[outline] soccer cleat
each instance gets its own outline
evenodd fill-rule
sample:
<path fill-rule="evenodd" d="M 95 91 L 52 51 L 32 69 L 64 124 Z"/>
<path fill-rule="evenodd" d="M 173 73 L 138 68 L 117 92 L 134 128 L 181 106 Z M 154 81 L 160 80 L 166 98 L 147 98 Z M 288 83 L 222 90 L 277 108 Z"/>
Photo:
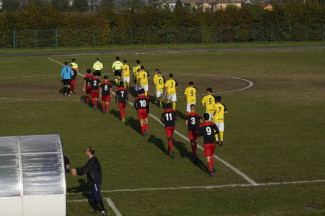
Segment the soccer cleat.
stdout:
<path fill-rule="evenodd" d="M 67 96 L 67 93 L 63 94 L 66 96 Z"/>
<path fill-rule="evenodd" d="M 223 144 L 223 141 L 219 141 L 218 144 L 220 146 L 224 145 Z"/>
<path fill-rule="evenodd" d="M 122 120 L 121 118 L 122 122 L 125 122 L 125 119 L 123 117 Z"/>
<path fill-rule="evenodd" d="M 144 132 L 143 131 L 142 136 L 146 136 L 146 133 Z"/>
<path fill-rule="evenodd" d="M 90 214 L 99 214 L 101 212 L 97 210 L 93 210 L 87 213 Z"/>
<path fill-rule="evenodd" d="M 94 105 L 93 108 L 95 111 L 97 107 Z"/>
<path fill-rule="evenodd" d="M 196 165 L 198 162 L 198 157 L 196 156 L 193 157 L 193 161 Z"/>
<path fill-rule="evenodd" d="M 209 174 L 211 177 L 215 175 L 215 173 L 213 172 L 209 172 Z"/>
<path fill-rule="evenodd" d="M 108 215 L 107 214 L 107 212 L 105 211 L 101 211 L 101 215 L 104 216 Z"/>
<path fill-rule="evenodd" d="M 173 151 L 170 152 L 170 156 L 173 160 L 175 157 L 175 152 Z"/>

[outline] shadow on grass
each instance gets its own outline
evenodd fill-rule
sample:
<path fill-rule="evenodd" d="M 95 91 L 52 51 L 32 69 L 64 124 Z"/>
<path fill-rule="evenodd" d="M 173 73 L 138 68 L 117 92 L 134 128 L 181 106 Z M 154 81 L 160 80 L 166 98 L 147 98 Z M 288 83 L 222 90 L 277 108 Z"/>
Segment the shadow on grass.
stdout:
<path fill-rule="evenodd" d="M 120 111 L 114 110 L 116 109 L 112 109 L 109 111 L 110 113 L 111 114 L 117 118 L 117 119 L 121 120 L 120 115 Z"/>
<path fill-rule="evenodd" d="M 70 193 L 81 193 L 83 197 L 85 197 L 88 201 L 89 205 L 94 209 L 98 209 L 98 208 L 93 200 L 92 201 L 91 189 L 90 185 L 86 183 L 86 181 L 82 178 L 81 178 L 77 181 L 81 184 L 78 187 L 70 188 L 67 189 L 67 192 Z"/>
<path fill-rule="evenodd" d="M 178 117 L 178 121 L 180 119 L 185 120 L 185 114 L 184 114 L 181 112 L 177 110 L 176 109 L 176 114 Z"/>
<path fill-rule="evenodd" d="M 139 125 L 139 120 L 137 119 L 132 118 L 134 117 L 128 117 L 130 118 L 126 119 L 125 125 L 128 126 L 129 126 L 134 130 L 138 132 L 139 132 L 139 129 L 141 132 Z"/>
<path fill-rule="evenodd" d="M 149 139 L 148 137 L 148 142 L 153 144 L 158 148 L 165 154 L 167 153 L 167 148 L 166 150 L 165 145 L 162 139 L 158 138 L 153 135 L 150 135 Z"/>

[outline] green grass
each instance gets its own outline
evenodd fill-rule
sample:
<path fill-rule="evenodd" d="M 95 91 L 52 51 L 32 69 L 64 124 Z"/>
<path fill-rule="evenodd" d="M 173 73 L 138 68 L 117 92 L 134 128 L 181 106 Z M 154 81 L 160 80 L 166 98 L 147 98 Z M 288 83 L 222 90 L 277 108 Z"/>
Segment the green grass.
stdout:
<path fill-rule="evenodd" d="M 80 52 L 89 51 L 125 50 L 138 50 L 157 49 L 161 49 L 165 50 L 170 49 L 184 49 L 207 48 L 249 48 L 256 47 L 254 48 L 263 47 L 280 47 L 303 46 L 321 46 L 325 45 L 324 41 L 290 41 L 280 41 L 276 42 L 257 42 L 253 43 L 251 42 L 229 43 L 228 42 L 224 43 L 219 43 L 197 44 L 172 44 L 142 45 L 144 44 L 138 45 L 109 45 L 105 46 L 85 47 L 70 47 L 48 48 L 50 47 L 44 48 L 29 48 L 7 49 L 0 49 L 0 53 L 26 53 L 33 52 L 31 53 L 40 52 L 58 52 L 67 51 L 67 52 L 71 51 L 75 52 L 76 51 Z"/>
<path fill-rule="evenodd" d="M 185 113 L 185 102 L 182 94 L 189 80 L 193 80 L 198 89 L 198 112 L 203 113 L 203 108 L 199 105 L 206 88 L 211 86 L 215 93 L 229 91 L 245 87 L 249 83 L 229 78 L 234 76 L 254 81 L 254 86 L 244 91 L 220 93 L 229 110 L 225 122 L 225 143 L 223 147 L 217 147 L 216 154 L 237 168 L 258 183 L 325 180 L 324 166 L 325 158 L 324 137 L 325 123 L 324 84 L 325 50 L 285 50 L 279 51 L 243 50 L 241 51 L 218 51 L 202 53 L 123 55 L 121 59 L 128 59 L 131 66 L 139 58 L 151 74 L 158 67 L 166 77 L 172 71 L 179 84 L 177 109 L 180 115 L 176 128 L 182 134 L 187 135 L 186 127 L 182 118 Z M 201 162 L 198 166 L 192 164 L 190 144 L 180 137 L 174 134 L 176 157 L 173 161 L 163 153 L 167 143 L 163 127 L 153 119 L 149 119 L 149 136 L 143 137 L 136 132 L 138 122 L 135 112 L 131 106 L 127 107 L 127 120 L 125 125 L 118 118 L 118 110 L 114 102 L 110 107 L 111 111 L 107 116 L 89 108 L 80 101 L 82 77 L 78 78 L 78 93 L 68 98 L 59 94 L 61 66 L 47 59 L 50 57 L 59 61 L 71 60 L 74 56 L 40 56 L 6 57 L 0 58 L 0 98 L 2 105 L 0 109 L 1 117 L 0 136 L 58 133 L 62 136 L 65 154 L 70 158 L 72 167 L 80 166 L 86 163 L 85 150 L 88 146 L 94 146 L 103 168 L 103 190 L 154 188 L 240 184 L 249 184 L 245 179 L 219 162 L 216 163 L 217 175 L 212 178 L 207 175 L 202 151 L 198 150 Z M 103 192 L 103 197 L 110 197 L 123 215 L 265 215 L 323 215 L 325 211 L 325 182 L 285 185 L 243 186 L 208 189 L 166 190 L 127 192 Z M 67 195 L 68 201 L 85 199 L 90 195 L 77 192 L 89 190 L 84 177 L 74 177 L 67 175 L 68 191 L 77 193 Z M 68 202 L 68 215 L 85 215 L 90 208 L 87 202 Z M 91 66 L 97 56 L 93 55 L 76 56 L 81 73 Z M 99 55 L 104 65 L 104 73 L 112 77 L 110 66 L 116 55 Z M 155 117 L 160 115 L 161 109 L 152 104 L 150 111 Z M 114 215 L 113 211 L 108 207 L 110 215 Z M 152 85 L 149 93 L 153 95 Z"/>

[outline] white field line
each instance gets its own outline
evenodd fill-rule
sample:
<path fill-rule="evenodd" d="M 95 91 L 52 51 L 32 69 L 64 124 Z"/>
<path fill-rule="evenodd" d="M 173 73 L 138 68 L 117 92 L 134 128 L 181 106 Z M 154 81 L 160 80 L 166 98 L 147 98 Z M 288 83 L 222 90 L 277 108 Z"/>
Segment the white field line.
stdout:
<path fill-rule="evenodd" d="M 230 188 L 239 187 L 252 187 L 271 186 L 288 185 L 303 184 L 324 183 L 325 183 L 325 179 L 321 180 L 301 181 L 281 182 L 277 182 L 261 183 L 257 185 L 247 184 L 235 184 L 219 185 L 199 186 L 192 186 L 172 187 L 151 188 L 126 189 L 119 189 L 107 190 L 103 190 L 100 192 L 106 193 L 127 192 L 134 192 L 155 191 L 160 191 L 181 190 L 186 190 L 201 189 L 206 189 L 204 190 L 214 189 Z M 83 193 L 90 193 L 90 191 L 87 191 L 83 192 L 75 192 L 67 193 L 67 195 L 71 195 Z M 87 201 L 87 199 L 82 199 L 78 200 L 70 200 L 67 202 L 80 202 Z"/>
<path fill-rule="evenodd" d="M 111 208 L 115 214 L 117 216 L 122 216 L 122 215 L 116 207 L 112 200 L 110 198 L 106 198 L 106 201 Z"/>
<path fill-rule="evenodd" d="M 221 162 L 223 164 L 227 167 L 234 171 L 235 172 L 239 175 L 241 176 L 247 181 L 251 184 L 253 185 L 257 185 L 259 183 L 257 183 L 237 168 L 232 165 L 219 157 L 218 156 L 214 154 L 214 158 Z M 188 142 L 190 142 L 190 140 L 185 136 L 176 130 L 173 132 L 178 135 L 182 138 Z M 160 120 L 160 119 L 153 115 L 149 113 L 150 118 L 151 117 L 158 122 L 163 125 L 163 124 Z M 52 61 L 53 61 L 61 65 L 63 65 L 63 64 L 51 58 L 48 59 Z M 197 145 L 200 150 L 204 150 L 203 146 Z M 132 106 L 133 106 L 133 103 L 129 101 L 128 103 Z M 82 76 L 84 75 L 82 74 L 81 74 Z M 113 93 L 114 95 L 114 92 Z"/>
<path fill-rule="evenodd" d="M 30 75 L 28 76 L 19 76 L 5 77 L 0 77 L 0 79 L 12 79 L 21 78 L 25 78 L 40 77 L 45 77 L 54 76 L 58 76 L 56 75 Z"/>
<path fill-rule="evenodd" d="M 25 98 L 27 99 L 23 98 L 9 98 L 3 97 L 5 98 L 0 98 L 0 100 L 7 100 L 22 101 L 80 101 L 80 99 L 41 99 L 37 98 L 35 99 Z"/>

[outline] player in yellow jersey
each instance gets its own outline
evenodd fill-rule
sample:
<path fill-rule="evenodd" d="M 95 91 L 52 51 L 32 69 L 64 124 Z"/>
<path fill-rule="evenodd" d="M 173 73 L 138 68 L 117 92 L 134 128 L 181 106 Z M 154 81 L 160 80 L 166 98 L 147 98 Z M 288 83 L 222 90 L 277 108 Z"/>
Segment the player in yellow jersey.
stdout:
<path fill-rule="evenodd" d="M 165 90 L 164 95 L 167 99 L 167 103 L 172 103 L 172 107 L 175 111 L 176 109 L 176 104 L 177 98 L 176 91 L 178 86 L 177 82 L 173 79 L 173 75 L 171 72 L 169 75 L 169 79 L 166 81 L 165 86 Z"/>
<path fill-rule="evenodd" d="M 148 72 L 144 70 L 144 66 L 141 66 L 140 72 L 138 72 L 137 77 L 139 79 L 140 89 L 144 89 L 146 97 L 148 94 L 148 84 L 149 84 L 148 80 L 148 76 L 149 76 Z"/>
<path fill-rule="evenodd" d="M 165 82 L 164 78 L 159 70 L 158 69 L 157 75 L 155 80 L 154 78 L 155 94 L 155 95 L 157 99 L 159 101 L 159 105 L 160 109 L 162 107 L 162 103 L 164 96 L 164 88 Z"/>
<path fill-rule="evenodd" d="M 214 97 L 212 94 L 212 88 L 210 87 L 206 89 L 207 93 L 207 94 L 202 100 L 202 106 L 206 108 L 206 113 L 210 114 L 209 115 L 209 121 L 212 121 L 214 113 L 215 98 Z"/>
<path fill-rule="evenodd" d="M 77 72 L 78 74 L 78 63 L 77 65 L 76 60 L 77 59 L 73 58 L 70 64 L 71 65 L 73 65 L 71 67 L 75 69 Z"/>
<path fill-rule="evenodd" d="M 192 81 L 189 82 L 189 87 L 186 88 L 184 93 L 186 102 L 187 102 L 187 106 L 186 110 L 189 114 L 191 111 L 191 106 L 192 104 L 196 105 L 196 88 L 192 85 L 194 85 L 194 82 Z"/>
<path fill-rule="evenodd" d="M 96 62 L 93 64 L 93 68 L 95 71 L 96 76 L 99 76 L 100 78 L 101 74 L 101 70 L 103 69 L 103 65 L 99 60 L 99 58 L 96 58 Z"/>
<path fill-rule="evenodd" d="M 139 86 L 140 88 L 137 76 L 138 72 L 140 71 L 141 63 L 139 60 L 136 60 L 136 65 L 132 67 L 134 68 L 132 69 L 133 75 L 133 80 L 135 84 L 135 91 L 139 91 L 139 89 L 140 91 Z"/>
<path fill-rule="evenodd" d="M 123 61 L 122 74 L 122 79 L 124 84 L 124 88 L 129 89 L 130 81 L 130 68 L 128 64 L 127 65 L 127 60 L 125 60 Z"/>
<path fill-rule="evenodd" d="M 155 90 L 156 93 L 157 89 L 156 91 L 156 85 L 155 87 L 156 80 L 158 77 L 158 75 L 159 69 L 157 69 L 156 68 L 155 73 L 153 77 L 153 81 Z M 158 99 L 155 93 L 155 104 L 159 103 L 158 102 Z"/>
<path fill-rule="evenodd" d="M 123 65 L 123 63 L 118 59 L 120 59 L 118 55 L 116 58 L 116 60 L 117 61 L 113 62 L 112 67 L 114 73 L 115 81 L 116 85 L 119 86 L 120 86 L 121 77 L 121 73 Z"/>
<path fill-rule="evenodd" d="M 216 142 L 220 145 L 218 146 L 222 146 L 223 142 L 224 130 L 224 114 L 228 113 L 227 112 L 227 109 L 225 105 L 221 103 L 221 96 L 217 96 L 216 98 L 216 102 L 214 106 L 214 118 L 213 120 L 214 122 L 217 126 L 219 130 L 220 140 L 219 139 L 218 134 L 215 135 L 216 139 Z"/>

